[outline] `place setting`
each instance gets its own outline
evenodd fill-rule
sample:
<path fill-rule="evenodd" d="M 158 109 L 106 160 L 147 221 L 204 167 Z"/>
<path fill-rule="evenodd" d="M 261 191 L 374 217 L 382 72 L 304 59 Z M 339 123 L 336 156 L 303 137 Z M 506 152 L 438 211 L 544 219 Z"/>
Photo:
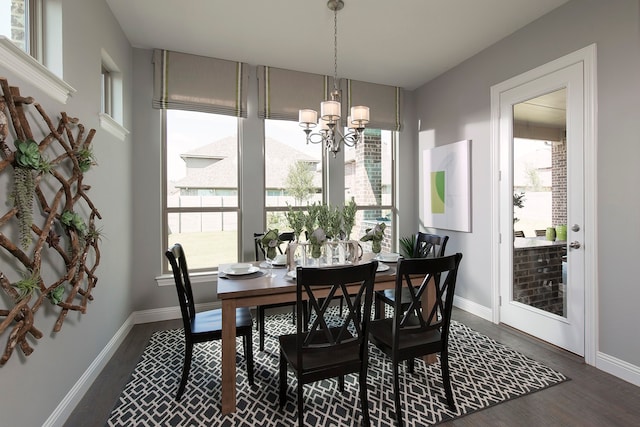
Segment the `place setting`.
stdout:
<path fill-rule="evenodd" d="M 233 264 L 220 265 L 218 272 L 218 277 L 222 279 L 229 279 L 238 280 L 255 278 L 263 276 L 265 273 L 261 268 L 250 263 L 237 263 Z"/>

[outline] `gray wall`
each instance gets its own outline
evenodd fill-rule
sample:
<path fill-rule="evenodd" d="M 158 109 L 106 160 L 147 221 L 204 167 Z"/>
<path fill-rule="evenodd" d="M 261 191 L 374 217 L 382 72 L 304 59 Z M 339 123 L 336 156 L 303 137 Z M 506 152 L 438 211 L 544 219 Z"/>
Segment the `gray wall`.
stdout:
<path fill-rule="evenodd" d="M 627 190 L 639 182 L 640 136 L 640 97 L 640 8 L 637 0 L 576 0 L 568 3 L 494 45 L 420 88 L 416 92 L 416 106 L 423 130 L 432 129 L 439 145 L 468 138 L 472 140 L 472 233 L 451 233 L 450 250 L 464 252 L 457 290 L 459 296 L 490 308 L 491 299 L 489 234 L 490 230 L 490 87 L 510 78 L 591 44 L 597 43 L 597 168 L 598 172 L 597 251 L 599 275 L 597 281 L 598 351 L 640 367 L 640 342 L 635 325 L 640 321 L 640 311 L 636 308 L 640 297 L 635 266 L 640 255 L 640 249 L 637 244 L 640 228 L 637 212 L 640 208 L 640 193 Z"/>
<path fill-rule="evenodd" d="M 67 0 L 58 3 L 62 9 L 63 65 L 63 79 L 78 91 L 64 105 L 50 99 L 17 76 L 10 73 L 0 64 L 0 75 L 8 78 L 11 85 L 20 86 L 22 94 L 34 96 L 43 106 L 51 118 L 57 120 L 62 111 L 80 119 L 87 131 L 93 128 L 98 130 L 92 144 L 98 164 L 85 175 L 84 183 L 92 186 L 89 195 L 103 217 L 96 225 L 102 228 L 101 261 L 97 271 L 98 283 L 93 293 L 95 300 L 88 303 L 86 315 L 70 312 L 59 333 L 52 332 L 58 311 L 42 306 L 34 324 L 44 333 L 43 339 L 31 341 L 35 351 L 28 357 L 24 357 L 19 349 L 15 350 L 10 360 L 0 368 L 0 382 L 3 388 L 0 404 L 1 426 L 41 426 L 130 315 L 132 311 L 131 288 L 132 244 L 131 240 L 132 158 L 132 137 L 122 141 L 101 129 L 99 124 L 101 52 L 103 47 L 122 70 L 124 82 L 124 126 L 132 130 L 132 50 L 104 1 Z M 0 343 L 3 351 L 9 331 L 0 336 Z"/>
<path fill-rule="evenodd" d="M 404 94 L 405 120 L 398 151 L 399 236 L 412 233 L 418 224 L 417 183 L 417 128 L 419 119 L 423 130 L 432 129 L 439 144 L 472 138 L 472 233 L 451 233 L 450 250 L 465 253 L 459 281 L 458 295 L 484 307 L 490 307 L 489 208 L 489 154 L 490 86 L 595 42 L 598 46 L 598 159 L 599 313 L 600 351 L 640 367 L 640 349 L 634 325 L 639 319 L 637 307 L 640 293 L 632 266 L 638 257 L 640 195 L 618 183 L 638 182 L 640 149 L 638 113 L 640 109 L 639 6 L 636 0 L 574 0 L 474 57 L 415 92 Z M 62 4 L 64 32 L 64 79 L 79 91 L 64 106 L 48 100 L 18 77 L 7 74 L 0 64 L 0 73 L 42 103 L 48 111 L 65 111 L 80 118 L 85 127 L 99 129 L 94 144 L 99 166 L 90 171 L 85 182 L 92 185 L 91 196 L 103 216 L 102 262 L 98 271 L 99 281 L 86 315 L 70 314 L 60 334 L 49 334 L 56 316 L 37 319 L 46 336 L 34 343 L 35 351 L 27 360 L 18 350 L 0 372 L 0 382 L 5 388 L 0 403 L 1 425 L 40 425 L 45 421 L 133 311 L 175 307 L 175 289 L 157 286 L 154 279 L 159 274 L 163 250 L 161 236 L 160 112 L 151 109 L 151 52 L 130 48 L 104 1 L 65 0 Z M 104 47 L 122 69 L 125 85 L 125 127 L 133 133 L 123 143 L 98 127 L 100 51 Z M 248 141 L 242 148 L 246 157 L 243 179 L 255 179 L 251 172 L 262 169 L 257 141 L 261 141 L 262 127 L 250 108 L 250 117 L 240 125 Z M 247 230 L 262 227 L 261 216 L 253 213 L 244 216 L 243 227 Z M 198 286 L 202 302 L 216 297 L 212 287 Z M 243 207 L 252 207 L 260 195 L 248 193 L 243 196 Z M 4 346 L 6 335 L 1 336 L 0 344 Z"/>

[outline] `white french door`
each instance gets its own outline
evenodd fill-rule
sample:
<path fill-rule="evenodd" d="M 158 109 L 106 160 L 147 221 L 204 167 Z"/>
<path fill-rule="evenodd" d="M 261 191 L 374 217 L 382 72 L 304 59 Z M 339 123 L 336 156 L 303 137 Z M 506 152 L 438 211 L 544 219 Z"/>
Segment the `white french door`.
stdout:
<path fill-rule="evenodd" d="M 499 218 L 500 241 L 499 246 L 499 320 L 503 323 L 582 356 L 585 352 L 585 254 L 583 244 L 585 232 L 584 177 L 584 62 L 576 62 L 543 75 L 535 76 L 499 93 L 499 164 L 500 172 L 499 195 L 500 199 Z M 554 193 L 554 204 L 566 207 L 565 218 L 567 229 L 566 242 L 554 242 L 543 237 L 536 237 L 530 233 L 526 238 L 514 238 L 514 157 L 514 111 L 518 106 L 526 104 L 536 105 L 536 100 L 561 92 L 566 95 L 566 189 L 559 197 Z M 554 298 L 553 304 L 544 305 L 537 301 L 543 293 L 547 299 Z M 557 225 L 549 222 L 548 226 Z"/>

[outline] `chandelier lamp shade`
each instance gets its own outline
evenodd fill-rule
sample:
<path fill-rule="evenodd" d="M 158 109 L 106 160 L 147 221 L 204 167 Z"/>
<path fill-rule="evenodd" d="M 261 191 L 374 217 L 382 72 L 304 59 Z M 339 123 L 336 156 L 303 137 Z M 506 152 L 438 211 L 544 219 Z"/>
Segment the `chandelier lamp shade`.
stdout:
<path fill-rule="evenodd" d="M 328 0 L 327 7 L 334 12 L 334 62 L 333 89 L 330 94 L 330 99 L 321 102 L 320 118 L 316 110 L 308 109 L 299 110 L 299 123 L 306 135 L 306 142 L 316 144 L 321 143 L 327 151 L 332 153 L 335 158 L 342 144 L 353 148 L 358 142 L 363 140 L 365 127 L 369 122 L 369 106 L 353 106 L 350 110 L 350 114 L 346 120 L 347 131 L 343 134 L 341 130 L 341 94 L 338 88 L 337 65 L 337 12 L 344 7 L 344 2 L 340 0 Z M 319 123 L 320 127 L 319 132 L 313 133 L 312 131 Z"/>

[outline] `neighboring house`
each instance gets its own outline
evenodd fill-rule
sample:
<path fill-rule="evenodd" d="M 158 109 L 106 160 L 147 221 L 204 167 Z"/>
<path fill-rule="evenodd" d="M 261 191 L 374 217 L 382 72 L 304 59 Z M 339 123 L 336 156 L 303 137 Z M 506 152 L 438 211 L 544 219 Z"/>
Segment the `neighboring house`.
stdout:
<path fill-rule="evenodd" d="M 173 186 L 184 196 L 222 196 L 237 195 L 238 184 L 237 159 L 236 141 L 233 136 L 216 141 L 192 151 L 181 154 L 181 158 L 186 162 L 186 176 L 174 182 Z M 269 195 L 279 195 L 284 193 L 286 189 L 286 180 L 290 170 L 296 162 L 306 162 L 314 173 L 314 187 L 321 188 L 322 173 L 320 160 L 315 158 L 288 145 L 272 139 L 267 139 L 268 147 L 266 165 L 278 165 L 267 173 L 266 189 Z"/>

